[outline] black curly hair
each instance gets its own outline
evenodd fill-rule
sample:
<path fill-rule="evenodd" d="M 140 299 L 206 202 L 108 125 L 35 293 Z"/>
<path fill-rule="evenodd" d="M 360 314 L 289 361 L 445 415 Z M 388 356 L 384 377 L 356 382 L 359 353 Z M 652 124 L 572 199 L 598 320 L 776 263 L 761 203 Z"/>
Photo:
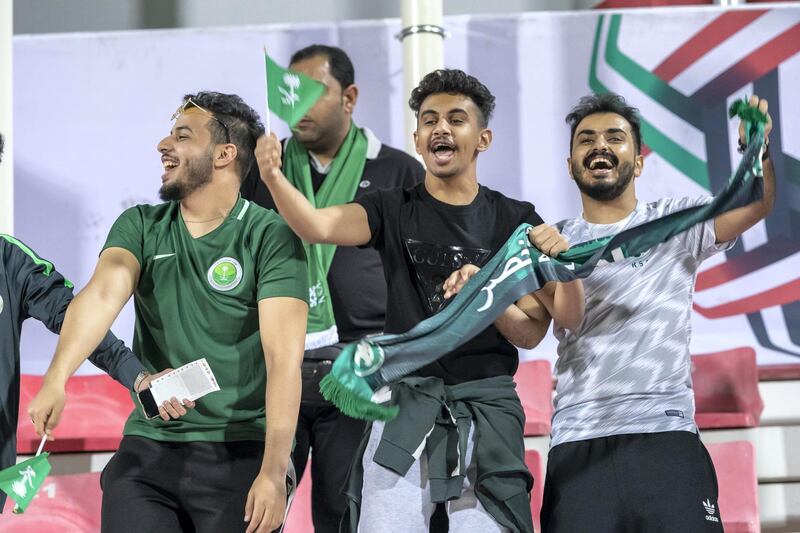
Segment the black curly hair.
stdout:
<path fill-rule="evenodd" d="M 570 146 L 571 151 L 576 130 L 580 122 L 589 115 L 601 113 L 613 113 L 621 116 L 630 124 L 635 143 L 636 154 L 640 153 L 642 142 L 640 128 L 639 109 L 628 105 L 623 97 L 614 93 L 601 93 L 582 97 L 577 105 L 572 108 L 565 118 L 571 129 Z"/>
<path fill-rule="evenodd" d="M 495 107 L 495 98 L 486 86 L 476 78 L 458 69 L 439 69 L 429 73 L 422 79 L 417 87 L 412 90 L 409 105 L 418 118 L 421 105 L 428 96 L 439 93 L 460 94 L 469 97 L 481 111 L 480 125 L 485 128 L 488 124 Z"/>
<path fill-rule="evenodd" d="M 195 94 L 188 94 L 184 96 L 184 103 L 190 99 L 197 105 L 210 112 L 227 127 L 229 136 L 226 136 L 225 128 L 216 120 L 208 120 L 208 126 L 215 144 L 222 144 L 229 142 L 236 145 L 238 153 L 237 160 L 239 167 L 240 179 L 244 178 L 254 161 L 254 152 L 257 139 L 265 133 L 265 128 L 257 112 L 244 102 L 238 95 L 207 91 L 202 91 Z"/>

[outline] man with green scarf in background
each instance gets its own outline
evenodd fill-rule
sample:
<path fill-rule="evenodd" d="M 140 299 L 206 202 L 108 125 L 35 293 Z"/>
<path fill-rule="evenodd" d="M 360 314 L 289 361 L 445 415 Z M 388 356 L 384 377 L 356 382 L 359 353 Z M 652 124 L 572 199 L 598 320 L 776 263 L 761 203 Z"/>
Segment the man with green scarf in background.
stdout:
<path fill-rule="evenodd" d="M 312 512 L 316 533 L 336 531 L 346 503 L 341 491 L 366 423 L 344 415 L 320 395 L 318 382 L 330 372 L 333 361 L 345 344 L 384 330 L 386 307 L 386 283 L 379 254 L 376 250 L 320 244 L 305 244 L 309 264 L 309 313 L 303 369 L 303 391 L 293 458 L 298 480 L 303 474 L 311 448 L 314 456 L 312 464 Z M 289 68 L 322 83 L 327 89 L 310 110 L 292 129 L 293 136 L 283 141 L 283 170 L 289 181 L 317 208 L 348 203 L 374 190 L 411 187 L 422 181 L 425 171 L 415 159 L 401 151 L 382 144 L 369 129 L 357 127 L 352 118 L 358 95 L 352 62 L 342 49 L 324 45 L 311 45 L 293 53 Z M 243 183 L 242 196 L 265 207 L 275 209 L 275 204 L 267 188 L 257 175 L 252 175 Z"/>

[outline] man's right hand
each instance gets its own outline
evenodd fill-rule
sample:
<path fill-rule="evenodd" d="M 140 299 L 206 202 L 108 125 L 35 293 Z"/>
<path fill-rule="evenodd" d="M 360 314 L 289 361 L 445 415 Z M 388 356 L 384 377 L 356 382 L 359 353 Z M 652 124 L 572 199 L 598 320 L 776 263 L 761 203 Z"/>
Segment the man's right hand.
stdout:
<path fill-rule="evenodd" d="M 263 135 L 258 139 L 255 151 L 255 155 L 259 170 L 261 179 L 266 183 L 279 177 L 282 163 L 282 145 L 273 131 L 268 135 Z"/>
<path fill-rule="evenodd" d="M 29 405 L 28 410 L 32 423 L 34 424 L 37 435 L 41 437 L 47 434 L 50 441 L 54 440 L 52 432 L 58 424 L 66 401 L 65 387 L 63 383 L 56 383 L 45 378 L 41 388 Z"/>
<path fill-rule="evenodd" d="M 569 249 L 570 245 L 566 239 L 558 230 L 555 226 L 551 226 L 543 223 L 532 228 L 528 235 L 530 243 L 543 253 L 554 258 L 563 252 Z"/>

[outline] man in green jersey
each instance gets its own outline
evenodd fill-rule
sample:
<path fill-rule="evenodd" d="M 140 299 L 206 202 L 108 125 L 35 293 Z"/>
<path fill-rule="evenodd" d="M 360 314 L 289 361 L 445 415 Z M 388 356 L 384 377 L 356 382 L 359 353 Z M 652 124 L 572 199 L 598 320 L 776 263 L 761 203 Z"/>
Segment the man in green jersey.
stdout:
<path fill-rule="evenodd" d="M 133 347 L 150 369 L 178 366 L 205 357 L 221 389 L 197 400 L 195 409 L 178 421 L 146 420 L 138 409 L 130 415 L 120 447 L 101 476 L 103 532 L 180 531 L 270 532 L 282 523 L 286 504 L 285 480 L 299 406 L 308 291 L 306 263 L 302 244 L 278 215 L 239 197 L 240 181 L 253 163 L 254 142 L 265 131 L 257 114 L 237 96 L 205 92 L 186 96 L 169 135 L 157 145 L 164 168 L 160 195 L 165 204 L 135 206 L 125 211 L 113 225 L 91 280 L 69 307 L 53 363 L 30 411 L 40 435 L 52 430 L 64 400 L 63 387 L 73 363 L 94 348 L 131 295 L 135 295 L 136 327 Z"/>

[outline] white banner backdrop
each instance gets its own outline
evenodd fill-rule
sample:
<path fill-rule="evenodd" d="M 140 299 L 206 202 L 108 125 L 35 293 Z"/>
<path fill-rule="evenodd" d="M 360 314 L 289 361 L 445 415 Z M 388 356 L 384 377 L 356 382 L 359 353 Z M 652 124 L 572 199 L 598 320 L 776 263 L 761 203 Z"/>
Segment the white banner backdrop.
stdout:
<path fill-rule="evenodd" d="M 800 208 L 800 112 L 796 97 L 800 89 L 800 7 L 785 7 L 769 10 L 704 8 L 639 10 L 622 12 L 540 13 L 511 17 L 446 17 L 445 61 L 448 67 L 461 68 L 481 79 L 497 96 L 493 146 L 479 161 L 479 181 L 510 196 L 532 201 L 546 221 L 554 222 L 580 213 L 579 194 L 565 171 L 570 136 L 563 117 L 582 95 L 609 90 L 621 93 L 643 112 L 647 163 L 636 188 L 641 199 L 704 194 L 721 187 L 736 164 L 735 125 L 725 117 L 730 100 L 754 92 L 769 99 L 776 126 L 771 137 L 771 150 L 779 178 L 779 193 L 774 213 L 743 236 L 732 251 L 708 261 L 699 276 L 693 321 L 692 353 L 704 353 L 745 346 L 755 348 L 760 365 L 800 363 L 800 238 L 795 234 Z M 402 91 L 401 44 L 393 38 L 400 28 L 399 20 L 350 23 L 14 37 L 15 233 L 81 287 L 88 281 L 109 227 L 124 208 L 140 202 L 156 203 L 161 167 L 155 145 L 170 130 L 170 116 L 185 94 L 205 89 L 237 93 L 263 114 L 265 98 L 262 47 L 284 65 L 293 51 L 314 42 L 342 46 L 353 58 L 360 95 L 355 118 L 389 144 L 403 147 L 402 114 L 408 98 Z M 52 355 L 56 338 L 29 320 L 23 338 L 22 370 L 27 373 L 43 373 Z M 130 304 L 115 322 L 114 331 L 128 342 L 131 338 L 134 318 Z M 525 358 L 555 358 L 555 340 L 550 336 Z M 277 133 L 287 135 L 287 128 L 272 118 Z M 95 372 L 89 365 L 80 372 Z"/>

